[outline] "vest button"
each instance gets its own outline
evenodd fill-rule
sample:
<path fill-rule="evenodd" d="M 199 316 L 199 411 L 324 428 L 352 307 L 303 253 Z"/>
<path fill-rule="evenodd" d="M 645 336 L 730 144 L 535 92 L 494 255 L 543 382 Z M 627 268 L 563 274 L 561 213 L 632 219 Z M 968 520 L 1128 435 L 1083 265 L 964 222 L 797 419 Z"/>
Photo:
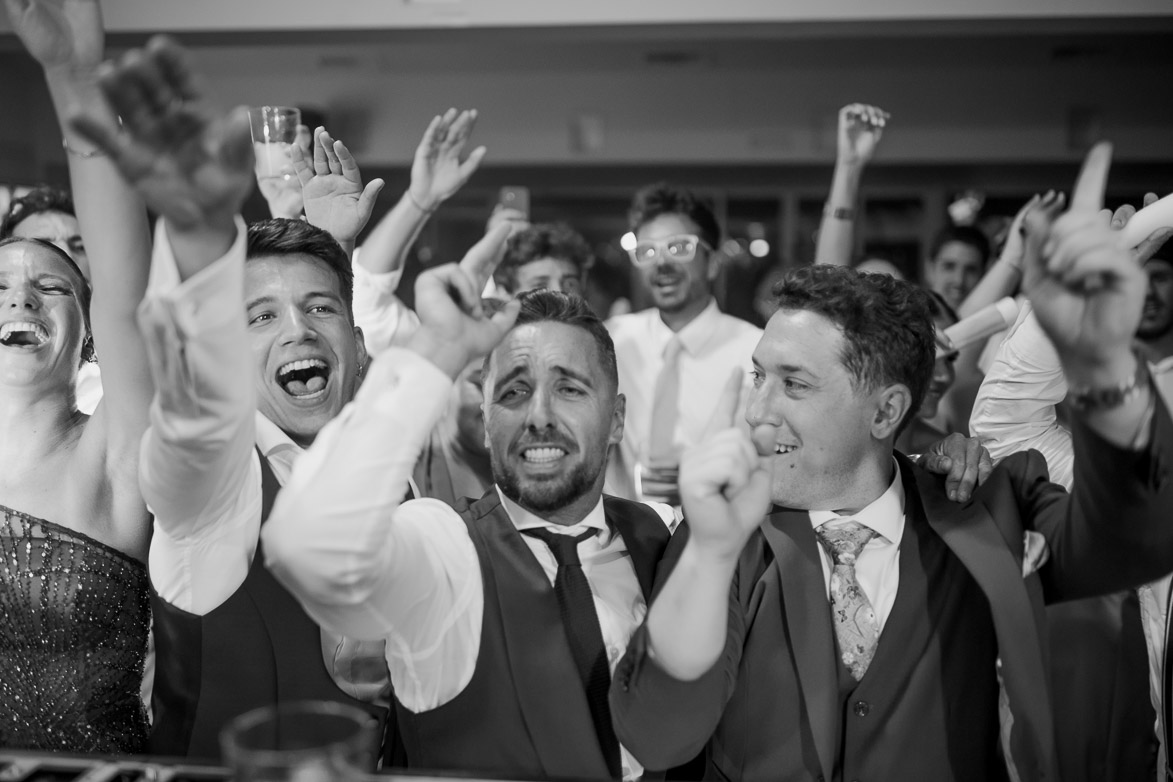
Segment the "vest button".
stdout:
<path fill-rule="evenodd" d="M 859 717 L 866 717 L 870 711 L 870 704 L 864 701 L 857 701 L 854 705 L 854 713 Z"/>

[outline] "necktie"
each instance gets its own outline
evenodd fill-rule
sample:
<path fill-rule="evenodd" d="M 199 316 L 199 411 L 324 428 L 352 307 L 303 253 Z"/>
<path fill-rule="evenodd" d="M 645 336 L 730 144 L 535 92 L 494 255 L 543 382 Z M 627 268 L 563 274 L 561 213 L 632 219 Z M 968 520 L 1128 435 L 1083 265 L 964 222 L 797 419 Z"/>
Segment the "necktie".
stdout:
<path fill-rule="evenodd" d="M 1170 754 L 1173 749 L 1173 672 L 1170 667 L 1173 663 L 1173 657 L 1170 642 L 1173 638 L 1170 632 L 1170 626 L 1173 619 L 1173 587 L 1170 591 L 1169 601 L 1166 606 L 1165 637 L 1164 656 L 1162 672 L 1162 690 L 1161 705 L 1163 729 L 1162 736 L 1165 761 L 1165 767 L 1162 773 L 1165 779 L 1173 782 L 1173 765 L 1170 761 Z"/>
<path fill-rule="evenodd" d="M 879 636 L 879 624 L 872 605 L 862 590 L 856 576 L 855 565 L 858 556 L 868 541 L 877 534 L 854 520 L 841 524 L 824 524 L 815 530 L 818 538 L 831 557 L 833 564 L 830 582 L 830 601 L 833 622 L 843 662 L 857 682 L 862 679 L 874 655 Z"/>
<path fill-rule="evenodd" d="M 679 395 L 679 356 L 683 345 L 678 336 L 674 335 L 668 343 L 664 352 L 664 362 L 655 384 L 652 402 L 652 413 L 648 444 L 648 463 L 652 466 L 677 466 L 678 456 L 675 450 L 674 437 L 678 417 Z"/>
<path fill-rule="evenodd" d="M 613 729 L 608 701 L 610 674 L 604 642 L 589 583 L 582 569 L 577 550 L 578 542 L 597 534 L 593 529 L 577 536 L 559 534 L 546 529 L 526 529 L 523 533 L 542 540 L 548 546 L 558 565 L 555 581 L 555 592 L 559 604 L 562 623 L 586 693 L 592 719 L 611 776 L 617 779 L 620 775 L 620 759 L 619 744 Z"/>

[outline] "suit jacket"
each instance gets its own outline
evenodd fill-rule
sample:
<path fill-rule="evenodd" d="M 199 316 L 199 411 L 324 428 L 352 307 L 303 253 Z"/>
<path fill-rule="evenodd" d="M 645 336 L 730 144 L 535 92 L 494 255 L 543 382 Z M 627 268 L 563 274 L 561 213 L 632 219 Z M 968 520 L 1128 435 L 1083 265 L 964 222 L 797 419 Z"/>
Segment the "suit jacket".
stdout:
<path fill-rule="evenodd" d="M 941 480 L 898 456 L 906 484 L 906 508 L 922 507 L 926 522 L 986 596 L 1012 717 L 1010 745 L 1013 762 L 1023 781 L 1058 777 L 1049 690 L 1045 602 L 1108 593 L 1145 582 L 1173 569 L 1173 527 L 1168 518 L 1173 499 L 1166 468 L 1173 445 L 1173 425 L 1165 408 L 1158 403 L 1149 448 L 1139 454 L 1116 448 L 1077 423 L 1074 429 L 1076 472 L 1072 496 L 1048 480 L 1045 460 L 1033 450 L 1006 458 L 966 504 L 949 502 Z M 612 709 L 618 738 L 650 769 L 680 763 L 708 743 L 710 776 L 750 779 L 833 779 L 843 772 L 842 739 L 847 727 L 837 680 L 837 660 L 819 556 L 806 511 L 781 511 L 768 517 L 743 550 L 730 592 L 726 651 L 709 672 L 694 682 L 681 682 L 666 674 L 648 654 L 646 625 L 635 634 L 612 682 Z M 1045 537 L 1050 557 L 1035 571 L 1023 576 L 1024 532 L 1034 531 Z M 928 726 L 909 719 L 884 726 L 894 739 L 886 745 L 904 752 Z M 679 530 L 670 545 L 657 581 L 665 580 L 686 542 Z M 872 747 L 878 767 L 886 765 L 885 743 Z M 944 693 L 966 683 L 945 680 L 938 686 Z M 913 759 L 915 779 L 941 767 L 927 765 L 918 774 Z M 864 777 L 878 775 L 866 767 L 856 769 Z M 926 757 L 942 748 L 925 746 Z"/>

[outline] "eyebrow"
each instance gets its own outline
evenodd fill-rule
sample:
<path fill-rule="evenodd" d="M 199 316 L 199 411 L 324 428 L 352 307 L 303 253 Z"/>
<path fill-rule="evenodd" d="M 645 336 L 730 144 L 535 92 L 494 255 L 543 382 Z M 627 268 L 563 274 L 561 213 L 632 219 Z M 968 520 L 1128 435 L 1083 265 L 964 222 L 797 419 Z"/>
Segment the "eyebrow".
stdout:
<path fill-rule="evenodd" d="M 594 384 L 589 377 L 566 367 L 556 365 L 552 368 L 556 373 L 574 380 L 584 385 L 589 388 L 594 388 Z M 503 386 L 510 382 L 520 375 L 526 374 L 529 369 L 528 365 L 524 364 L 515 367 L 505 374 L 495 385 L 498 386 Z"/>
<path fill-rule="evenodd" d="M 312 291 L 304 296 L 302 300 L 306 301 L 318 298 L 326 298 L 341 304 L 342 300 L 338 294 L 327 291 Z M 271 304 L 277 301 L 275 296 L 265 295 L 246 301 L 246 309 L 250 309 L 255 306 L 263 304 Z"/>

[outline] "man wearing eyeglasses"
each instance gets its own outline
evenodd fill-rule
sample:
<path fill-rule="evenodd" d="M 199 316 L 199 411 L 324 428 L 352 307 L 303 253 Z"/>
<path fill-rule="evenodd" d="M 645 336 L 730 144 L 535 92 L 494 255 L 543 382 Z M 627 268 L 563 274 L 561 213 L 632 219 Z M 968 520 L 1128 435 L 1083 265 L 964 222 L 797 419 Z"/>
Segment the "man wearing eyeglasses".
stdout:
<path fill-rule="evenodd" d="M 734 371 L 744 372 L 748 383 L 752 352 L 763 332 L 749 323 L 721 312 L 712 295 L 712 284 L 720 267 L 713 253 L 721 234 L 714 213 L 690 192 L 661 183 L 645 187 L 635 195 L 629 215 L 637 243 L 628 253 L 651 293 L 654 308 L 610 319 L 607 324 L 615 344 L 619 373 L 619 389 L 627 398 L 627 424 L 623 440 L 608 461 L 608 492 L 628 498 L 679 504 L 676 480 L 680 452 L 699 441 L 726 382 Z"/>

